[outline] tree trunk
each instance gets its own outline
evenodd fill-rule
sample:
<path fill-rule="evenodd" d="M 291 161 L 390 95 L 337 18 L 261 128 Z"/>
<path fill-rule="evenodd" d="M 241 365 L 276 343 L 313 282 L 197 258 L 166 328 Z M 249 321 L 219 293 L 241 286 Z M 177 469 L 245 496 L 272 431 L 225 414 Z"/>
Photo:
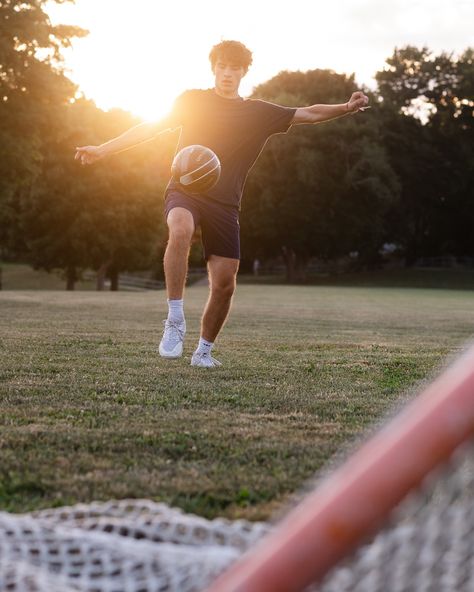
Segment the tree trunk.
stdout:
<path fill-rule="evenodd" d="M 294 283 L 296 280 L 296 254 L 293 249 L 288 249 L 285 245 L 282 248 L 283 257 L 285 262 L 286 268 L 286 279 L 287 283 Z"/>
<path fill-rule="evenodd" d="M 75 290 L 75 284 L 77 280 L 77 274 L 75 266 L 71 266 L 67 268 L 66 273 L 66 290 L 71 291 Z"/>
<path fill-rule="evenodd" d="M 110 290 L 113 291 L 118 291 L 119 289 L 119 272 L 113 265 L 109 270 L 108 274 L 110 279 Z"/>
<path fill-rule="evenodd" d="M 405 267 L 410 268 L 414 266 L 419 257 L 419 247 L 417 239 L 410 237 L 406 242 L 405 263 Z"/>
<path fill-rule="evenodd" d="M 96 290 L 99 291 L 103 291 L 105 287 L 105 282 L 107 274 L 107 271 L 110 264 L 110 262 L 107 262 L 100 266 L 98 270 L 97 269 L 96 286 Z"/>
<path fill-rule="evenodd" d="M 296 265 L 296 280 L 300 283 L 305 283 L 307 280 L 307 265 L 308 261 L 306 257 L 299 256 L 301 257 L 297 258 Z"/>
<path fill-rule="evenodd" d="M 286 279 L 287 283 L 305 283 L 307 279 L 307 269 L 308 257 L 304 255 L 298 255 L 293 249 L 282 246 L 282 252 L 286 267 Z"/>

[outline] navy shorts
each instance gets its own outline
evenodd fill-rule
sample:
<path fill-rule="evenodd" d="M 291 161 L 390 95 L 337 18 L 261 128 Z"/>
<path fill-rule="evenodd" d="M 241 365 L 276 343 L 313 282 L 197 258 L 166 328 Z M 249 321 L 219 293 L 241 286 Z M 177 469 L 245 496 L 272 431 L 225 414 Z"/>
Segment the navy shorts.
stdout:
<path fill-rule="evenodd" d="M 200 226 L 204 253 L 206 261 L 212 255 L 236 259 L 240 259 L 240 236 L 239 213 L 238 209 L 203 197 L 195 197 L 173 190 L 167 194 L 165 201 L 165 220 L 173 208 L 180 207 L 187 209 L 192 214 L 196 230 Z"/>

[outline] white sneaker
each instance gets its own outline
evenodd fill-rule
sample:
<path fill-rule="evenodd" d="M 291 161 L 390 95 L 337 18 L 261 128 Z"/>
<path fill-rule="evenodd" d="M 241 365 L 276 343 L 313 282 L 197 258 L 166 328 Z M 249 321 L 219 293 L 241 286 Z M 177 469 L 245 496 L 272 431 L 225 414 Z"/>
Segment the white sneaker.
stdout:
<path fill-rule="evenodd" d="M 210 353 L 206 353 L 195 351 L 193 354 L 191 361 L 191 365 L 193 366 L 210 368 L 214 367 L 223 366 L 220 362 L 211 356 Z"/>
<path fill-rule="evenodd" d="M 164 320 L 164 331 L 162 339 L 159 345 L 159 354 L 165 358 L 173 359 L 181 357 L 183 352 L 183 343 L 186 330 L 186 325 L 185 321 L 179 322 L 168 320 Z"/>

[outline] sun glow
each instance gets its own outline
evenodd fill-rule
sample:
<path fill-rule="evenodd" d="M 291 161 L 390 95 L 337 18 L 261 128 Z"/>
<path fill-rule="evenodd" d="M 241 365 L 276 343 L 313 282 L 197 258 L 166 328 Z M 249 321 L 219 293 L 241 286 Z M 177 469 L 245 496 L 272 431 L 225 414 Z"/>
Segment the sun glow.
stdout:
<path fill-rule="evenodd" d="M 106 109 L 119 107 L 146 119 L 157 119 L 168 111 L 177 95 L 187 88 L 212 88 L 214 81 L 208 58 L 210 47 L 223 39 L 238 39 L 254 51 L 254 63 L 241 85 L 241 95 L 248 96 L 256 85 L 270 78 L 283 69 L 306 69 L 320 67 L 331 67 L 343 72 L 344 55 L 348 52 L 333 50 L 331 55 L 323 39 L 319 35 L 316 49 L 314 35 L 289 33 L 281 24 L 268 29 L 265 7 L 248 0 L 241 0 L 238 11 L 228 16 L 223 14 L 222 3 L 215 0 L 207 0 L 205 5 L 185 0 L 180 3 L 171 3 L 154 0 L 135 0 L 133 4 L 126 0 L 76 0 L 75 4 L 49 4 L 47 9 L 54 24 L 61 23 L 75 24 L 89 30 L 88 37 L 73 42 L 73 47 L 64 53 L 69 74 L 86 96 L 93 99 L 99 107 Z M 346 61 L 347 71 L 352 71 Z M 263 29 L 259 22 L 266 23 Z"/>
<path fill-rule="evenodd" d="M 85 95 L 95 101 L 99 107 L 106 109 L 117 107 L 127 110 L 145 119 L 157 119 L 167 113 L 177 95 L 189 87 L 205 88 L 213 86 L 214 80 L 208 59 L 211 46 L 224 38 L 238 38 L 249 45 L 253 45 L 237 30 L 233 31 L 228 27 L 221 28 L 218 19 L 211 19 L 206 26 L 206 36 L 195 26 L 202 18 L 202 11 L 198 3 L 184 2 L 184 6 L 149 0 L 135 0 L 132 6 L 127 0 L 77 0 L 75 5 L 48 5 L 48 12 L 54 24 L 61 23 L 75 24 L 89 30 L 89 36 L 74 41 L 72 48 L 64 51 L 67 72 Z M 243 94 L 249 94 L 256 81 L 254 76 L 249 75 L 240 88 Z"/>
<path fill-rule="evenodd" d="M 213 77 L 208 60 L 209 48 L 223 39 L 239 39 L 254 52 L 254 63 L 241 84 L 241 95 L 248 96 L 256 85 L 269 79 L 282 70 L 302 70 L 325 68 L 356 75 L 357 82 L 373 87 L 373 74 L 384 67 L 385 59 L 392 54 L 394 47 L 406 44 L 428 45 L 432 50 L 466 48 L 472 38 L 470 23 L 474 17 L 474 5 L 463 0 L 453 0 L 447 9 L 443 0 L 418 0 L 416 12 L 408 0 L 395 0 L 388 11 L 387 5 L 376 0 L 342 0 L 330 3 L 302 0 L 296 5 L 280 0 L 269 2 L 242 0 L 232 5 L 221 0 L 182 1 L 142 0 L 75 0 L 75 4 L 50 2 L 46 7 L 52 22 L 78 25 L 90 31 L 88 38 L 74 40 L 72 49 L 64 51 L 66 65 L 71 79 L 78 84 L 81 91 L 103 109 L 118 107 L 146 119 L 158 119 L 169 110 L 175 97 L 186 88 L 207 88 L 213 86 Z M 448 17 L 456 22 L 448 38 L 444 24 Z"/>
<path fill-rule="evenodd" d="M 188 56 L 186 65 L 179 50 L 179 44 L 171 40 L 167 24 L 171 17 L 161 3 L 136 0 L 134 4 L 120 0 L 77 0 L 76 5 L 51 6 L 48 11 L 54 23 L 64 22 L 76 24 L 88 30 L 89 36 L 74 41 L 73 48 L 64 52 L 68 73 L 88 98 L 94 99 L 98 106 L 105 109 L 119 107 L 146 119 L 157 119 L 169 110 L 176 95 L 190 85 L 188 80 L 193 78 L 202 85 L 212 85 L 211 72 L 204 73 L 201 66 L 198 77 L 194 62 L 198 56 L 194 52 Z"/>

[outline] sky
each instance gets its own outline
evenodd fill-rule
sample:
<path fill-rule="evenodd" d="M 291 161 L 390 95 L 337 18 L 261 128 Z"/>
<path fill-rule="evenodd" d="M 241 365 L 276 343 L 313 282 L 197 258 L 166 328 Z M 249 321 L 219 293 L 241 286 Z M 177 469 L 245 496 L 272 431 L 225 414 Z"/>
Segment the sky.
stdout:
<path fill-rule="evenodd" d="M 310 0 L 235 0 L 231 3 L 224 0 L 132 0 L 76 0 L 74 4 L 49 4 L 47 10 L 53 23 L 75 24 L 89 30 L 89 36 L 74 41 L 72 49 L 64 51 L 67 74 L 79 87 L 81 92 L 103 109 L 122 108 L 146 120 L 158 119 L 169 110 L 175 97 L 187 88 L 208 88 L 214 85 L 208 59 L 210 47 L 224 39 L 237 39 L 246 44 L 254 53 L 253 65 L 241 83 L 241 96 L 248 96 L 254 87 L 284 70 L 302 70 L 328 68 L 341 73 L 354 74 L 359 85 L 374 86 L 374 73 L 384 68 L 385 62 L 395 48 L 407 45 L 427 46 L 435 53 L 442 51 L 458 53 L 469 47 L 474 47 L 474 0 Z"/>

